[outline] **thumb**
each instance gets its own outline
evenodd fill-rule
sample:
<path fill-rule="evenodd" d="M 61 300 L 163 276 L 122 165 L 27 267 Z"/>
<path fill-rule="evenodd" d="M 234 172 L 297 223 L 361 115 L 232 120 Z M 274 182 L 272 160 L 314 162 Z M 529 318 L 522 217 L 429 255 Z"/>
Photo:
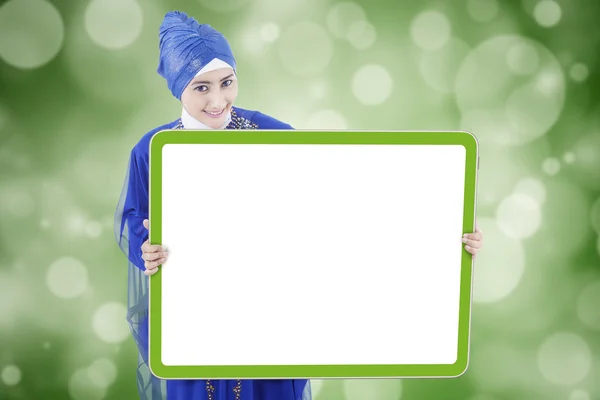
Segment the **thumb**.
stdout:
<path fill-rule="evenodd" d="M 144 227 L 147 229 L 149 228 L 149 220 L 147 219 L 146 218 L 143 222 Z"/>

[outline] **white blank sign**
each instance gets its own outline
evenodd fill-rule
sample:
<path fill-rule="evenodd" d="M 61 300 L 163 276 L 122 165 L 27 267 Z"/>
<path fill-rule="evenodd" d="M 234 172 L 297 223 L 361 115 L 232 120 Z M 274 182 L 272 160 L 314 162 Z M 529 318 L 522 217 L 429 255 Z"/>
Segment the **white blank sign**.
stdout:
<path fill-rule="evenodd" d="M 165 144 L 162 149 L 162 243 L 170 249 L 169 261 L 161 268 L 161 327 L 162 363 L 167 366 L 232 365 L 332 365 L 397 364 L 452 364 L 457 361 L 466 153 L 463 145 L 229 144 Z"/>
<path fill-rule="evenodd" d="M 390 376 L 456 376 L 465 371 L 468 360 L 468 329 L 470 322 L 471 260 L 461 241 L 466 226 L 474 220 L 475 139 L 465 132 L 427 138 L 423 143 L 310 143 L 310 134 L 302 139 L 309 143 L 289 143 L 290 132 L 252 143 L 258 136 L 235 136 L 241 143 L 218 141 L 218 132 L 203 136 L 167 131 L 155 136 L 151 145 L 151 215 L 159 215 L 159 223 L 151 221 L 151 228 L 160 230 L 160 243 L 169 248 L 169 260 L 151 282 L 150 365 L 156 376 L 180 378 L 264 376 L 299 377 Z M 400 367 L 394 370 L 376 369 L 383 366 Z"/>

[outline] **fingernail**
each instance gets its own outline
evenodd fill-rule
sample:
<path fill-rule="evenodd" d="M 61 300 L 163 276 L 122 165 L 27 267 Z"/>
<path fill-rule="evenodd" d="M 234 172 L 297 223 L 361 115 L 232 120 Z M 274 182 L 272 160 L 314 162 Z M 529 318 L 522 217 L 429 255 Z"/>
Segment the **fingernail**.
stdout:
<path fill-rule="evenodd" d="M 463 237 L 466 238 L 468 237 L 468 234 L 464 234 Z"/>
<path fill-rule="evenodd" d="M 467 243 L 468 240 L 465 238 L 463 238 L 462 241 L 463 243 Z"/>

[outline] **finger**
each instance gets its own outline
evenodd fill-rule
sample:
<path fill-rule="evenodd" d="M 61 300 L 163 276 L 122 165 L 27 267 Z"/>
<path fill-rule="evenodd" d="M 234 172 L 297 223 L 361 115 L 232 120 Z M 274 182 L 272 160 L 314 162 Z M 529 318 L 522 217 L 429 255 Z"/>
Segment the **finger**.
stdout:
<path fill-rule="evenodd" d="M 476 255 L 478 249 L 472 247 L 468 245 L 466 245 L 465 248 L 465 250 L 474 255 Z"/>
<path fill-rule="evenodd" d="M 154 268 L 146 268 L 144 271 L 145 274 L 147 274 L 155 272 L 157 269 L 158 271 L 158 267 Z"/>
<path fill-rule="evenodd" d="M 482 245 L 480 241 L 467 239 L 463 238 L 462 241 L 464 243 L 473 248 L 479 249 L 481 246 Z"/>
<path fill-rule="evenodd" d="M 143 226 L 147 229 L 149 229 L 149 221 L 148 219 L 144 219 L 143 224 Z"/>
<path fill-rule="evenodd" d="M 165 258 L 167 257 L 167 253 L 165 252 L 147 252 L 142 254 L 142 259 L 146 261 L 154 261 L 160 258 Z"/>
<path fill-rule="evenodd" d="M 166 262 L 166 258 L 162 258 L 152 261 L 145 261 L 145 265 L 144 263 L 146 269 L 152 269 L 157 268 L 157 267 L 165 262 Z"/>
<path fill-rule="evenodd" d="M 166 252 L 167 251 L 166 247 L 159 245 L 150 245 L 147 239 L 143 244 L 141 248 L 143 253 L 145 253 Z"/>
<path fill-rule="evenodd" d="M 155 265 L 149 264 L 148 265 L 146 268 L 147 271 L 154 271 L 158 269 L 159 267 L 159 265 Z"/>
<path fill-rule="evenodd" d="M 167 259 L 166 258 L 163 258 L 153 261 L 148 262 L 144 263 L 148 265 L 145 267 L 149 270 L 155 270 L 166 263 Z"/>
<path fill-rule="evenodd" d="M 165 258 L 167 257 L 167 253 L 165 252 L 146 252 L 142 254 L 142 259 L 146 261 L 152 261 L 156 260 L 160 258 Z"/>
<path fill-rule="evenodd" d="M 141 248 L 142 252 L 149 252 L 151 251 L 152 245 L 150 245 L 148 240 L 147 240 L 142 244 Z"/>
<path fill-rule="evenodd" d="M 464 234 L 463 237 L 463 238 L 480 241 L 482 239 L 482 235 L 481 232 L 477 232 L 473 233 Z"/>
<path fill-rule="evenodd" d="M 144 265 L 146 269 L 153 269 L 157 268 L 160 263 L 158 259 L 157 261 L 145 261 Z"/>

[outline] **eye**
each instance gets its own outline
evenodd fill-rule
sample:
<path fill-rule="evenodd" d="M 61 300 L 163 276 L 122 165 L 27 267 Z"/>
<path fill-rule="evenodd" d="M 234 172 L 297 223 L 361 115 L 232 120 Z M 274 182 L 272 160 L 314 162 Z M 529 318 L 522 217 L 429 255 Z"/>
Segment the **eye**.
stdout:
<path fill-rule="evenodd" d="M 234 81 L 230 79 L 225 81 L 224 81 L 222 85 L 225 87 L 230 86 L 233 82 Z"/>
<path fill-rule="evenodd" d="M 204 85 L 200 85 L 194 88 L 195 91 L 204 92 L 208 90 L 208 87 Z"/>

